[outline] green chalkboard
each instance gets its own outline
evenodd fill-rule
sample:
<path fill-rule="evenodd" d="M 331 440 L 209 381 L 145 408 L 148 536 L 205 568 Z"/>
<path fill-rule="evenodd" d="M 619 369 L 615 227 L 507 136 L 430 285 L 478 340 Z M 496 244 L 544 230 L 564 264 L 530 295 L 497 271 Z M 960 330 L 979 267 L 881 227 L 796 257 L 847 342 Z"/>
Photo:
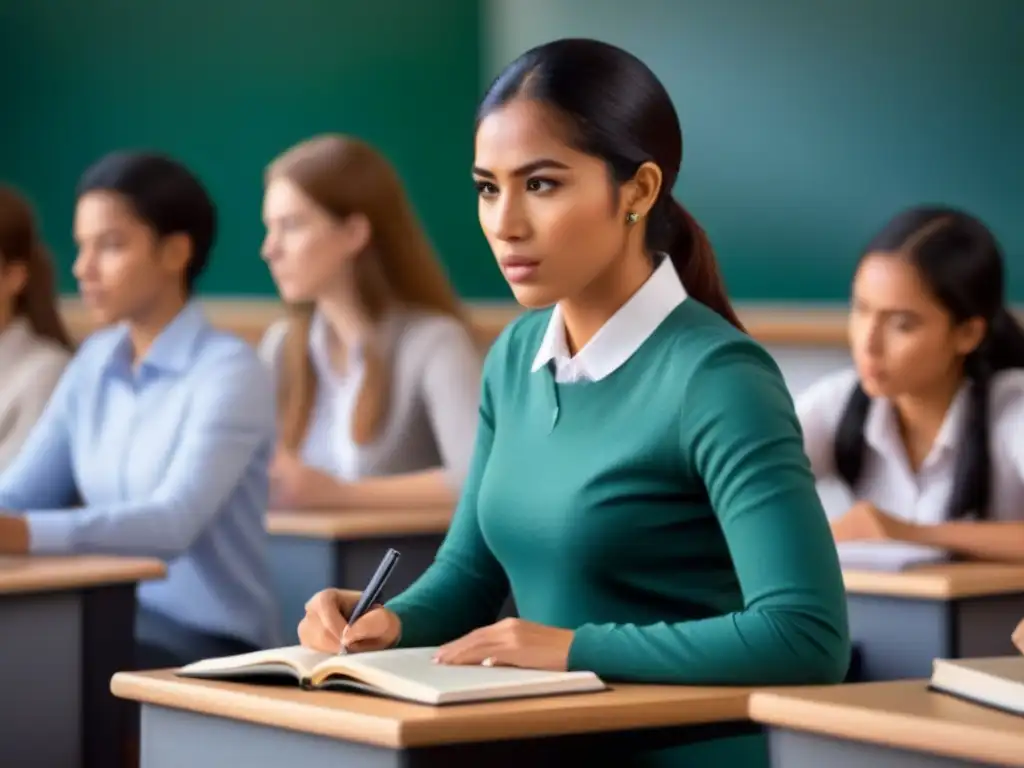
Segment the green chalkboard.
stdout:
<path fill-rule="evenodd" d="M 75 181 L 85 166 L 110 149 L 126 147 L 155 148 L 181 157 L 205 179 L 221 209 L 221 231 L 214 259 L 199 289 L 205 294 L 273 295 L 274 288 L 260 259 L 262 168 L 272 157 L 296 141 L 322 131 L 350 132 L 372 141 L 390 157 L 405 178 L 414 201 L 459 290 L 468 295 L 505 296 L 505 287 L 477 226 L 471 180 L 472 118 L 481 90 L 481 9 L 478 0 L 63 0 L 0 0 L 0 69 L 4 81 L 0 127 L 0 178 L 17 183 L 32 195 L 44 218 L 46 235 L 61 261 L 61 289 L 74 291 L 70 229 Z"/>
<path fill-rule="evenodd" d="M 744 299 L 815 301 L 845 299 L 858 250 L 888 216 L 907 205 L 933 201 L 965 206 L 984 218 L 1004 244 L 1010 261 L 1010 293 L 1016 301 L 1024 300 L 1024 0 L 633 0 L 489 0 L 487 20 L 491 45 L 485 66 L 492 73 L 523 49 L 564 35 L 594 37 L 626 47 L 649 63 L 670 89 L 684 126 L 684 168 L 676 193 L 707 228 L 718 251 L 731 294 Z"/>

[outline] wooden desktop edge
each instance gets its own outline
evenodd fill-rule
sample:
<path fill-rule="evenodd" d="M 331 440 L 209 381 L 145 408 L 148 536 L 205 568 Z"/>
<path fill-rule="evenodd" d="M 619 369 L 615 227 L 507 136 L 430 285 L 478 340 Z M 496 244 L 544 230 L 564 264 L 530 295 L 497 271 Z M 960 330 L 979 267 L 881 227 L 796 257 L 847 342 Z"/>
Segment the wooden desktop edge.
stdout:
<path fill-rule="evenodd" d="M 590 694 L 573 694 L 569 705 L 566 696 L 534 698 L 437 708 L 417 706 L 379 698 L 333 692 L 316 693 L 289 688 L 270 688 L 176 678 L 171 671 L 119 672 L 110 680 L 113 695 L 151 705 L 180 709 L 291 730 L 396 749 L 443 744 L 589 733 L 607 730 L 740 721 L 746 720 L 748 688 L 688 688 L 665 686 L 615 686 L 612 690 Z"/>
<path fill-rule="evenodd" d="M 161 561 L 153 559 L 105 557 L 97 556 L 47 557 L 0 557 L 0 594 L 19 594 L 46 591 L 64 591 L 83 588 L 160 579 L 166 576 L 166 566 Z"/>
<path fill-rule="evenodd" d="M 444 534 L 450 523 L 453 510 L 449 508 L 340 510 L 295 511 L 270 511 L 267 516 L 267 529 L 271 535 L 330 540 L 345 539 L 360 539 L 393 536 Z"/>
<path fill-rule="evenodd" d="M 783 690 L 756 690 L 751 693 L 748 704 L 749 718 L 758 724 L 801 732 L 808 732 L 859 743 L 868 743 L 974 761 L 983 760 L 992 764 L 1024 767 L 1024 727 L 1017 730 L 1018 716 L 984 708 L 928 691 L 926 680 L 905 680 L 893 682 Z M 940 720 L 942 711 L 949 713 Z"/>
<path fill-rule="evenodd" d="M 793 307 L 744 306 L 740 303 L 736 308 L 752 336 L 764 344 L 787 344 L 803 346 L 846 348 L 846 313 L 842 307 L 801 308 Z M 202 303 L 214 324 L 238 334 L 253 343 L 258 342 L 266 328 L 275 320 L 283 316 L 283 307 L 278 301 L 265 299 L 203 299 Z M 508 323 L 524 310 L 512 302 L 468 302 L 469 314 L 476 338 L 482 346 L 488 346 Z M 95 328 L 80 301 L 69 297 L 61 300 L 62 312 L 75 338 L 83 338 Z"/>
<path fill-rule="evenodd" d="M 935 600 L 948 600 L 1001 594 L 1024 593 L 1024 566 L 986 563 L 950 563 L 947 564 L 923 566 L 900 572 L 884 572 L 844 570 L 843 575 L 847 593 Z"/>

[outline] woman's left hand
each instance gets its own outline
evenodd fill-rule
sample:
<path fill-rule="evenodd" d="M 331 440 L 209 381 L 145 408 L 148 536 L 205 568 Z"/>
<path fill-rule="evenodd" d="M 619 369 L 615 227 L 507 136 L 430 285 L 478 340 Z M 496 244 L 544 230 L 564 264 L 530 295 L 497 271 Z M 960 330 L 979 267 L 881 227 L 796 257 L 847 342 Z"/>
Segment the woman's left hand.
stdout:
<path fill-rule="evenodd" d="M 333 506 L 338 506 L 336 498 L 339 484 L 336 479 L 325 473 L 303 464 L 294 454 L 279 451 L 272 462 L 269 473 L 270 483 L 271 507 L 278 510 Z"/>
<path fill-rule="evenodd" d="M 1024 620 L 1022 620 L 1015 629 L 1012 635 L 1012 640 L 1014 644 L 1021 653 L 1024 654 Z"/>
<path fill-rule="evenodd" d="M 880 510 L 868 501 L 858 501 L 846 513 L 831 522 L 831 529 L 836 542 L 851 541 L 910 541 L 910 524 Z"/>
<path fill-rule="evenodd" d="M 29 553 L 29 531 L 27 522 L 24 517 L 18 515 L 0 514 L 0 555 L 23 555 Z"/>
<path fill-rule="evenodd" d="M 550 627 L 514 618 L 506 618 L 494 624 L 477 629 L 456 640 L 441 646 L 434 657 L 438 663 L 460 665 L 511 666 L 524 668 L 563 671 L 567 669 L 569 652 L 574 636 L 573 630 Z"/>

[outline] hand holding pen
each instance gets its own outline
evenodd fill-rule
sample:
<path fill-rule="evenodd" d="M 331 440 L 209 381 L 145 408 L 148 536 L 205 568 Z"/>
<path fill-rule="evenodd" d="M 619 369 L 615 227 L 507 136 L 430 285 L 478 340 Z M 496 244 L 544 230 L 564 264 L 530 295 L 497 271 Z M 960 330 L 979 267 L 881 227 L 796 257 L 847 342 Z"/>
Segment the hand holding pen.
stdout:
<path fill-rule="evenodd" d="M 364 652 L 389 648 L 396 644 L 401 634 L 401 622 L 395 614 L 377 604 L 384 586 L 399 559 L 399 553 L 392 549 L 387 552 L 377 570 L 363 591 L 327 589 L 316 594 L 305 604 L 306 614 L 298 626 L 299 642 L 305 647 L 328 653 Z"/>

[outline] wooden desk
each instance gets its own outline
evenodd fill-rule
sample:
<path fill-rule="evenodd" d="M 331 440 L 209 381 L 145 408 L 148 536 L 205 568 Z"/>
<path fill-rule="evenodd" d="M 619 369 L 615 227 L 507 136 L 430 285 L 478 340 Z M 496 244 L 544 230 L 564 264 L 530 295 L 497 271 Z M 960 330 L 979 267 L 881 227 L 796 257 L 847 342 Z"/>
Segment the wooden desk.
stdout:
<path fill-rule="evenodd" d="M 164 577 L 166 568 L 160 561 L 103 557 L 29 558 L 0 557 L 0 766 L 72 766 L 86 768 L 113 768 L 120 765 L 132 709 L 109 694 L 109 679 L 116 671 L 133 667 L 136 582 Z"/>
<path fill-rule="evenodd" d="M 772 767 L 784 768 L 846 768 L 874 766 L 889 768 L 963 768 L 981 765 L 1024 767 L 1024 722 L 1020 717 L 999 712 L 926 690 L 925 680 L 757 692 L 750 697 L 750 717 L 767 728 Z"/>
<path fill-rule="evenodd" d="M 805 306 L 756 304 L 737 304 L 737 311 L 750 333 L 764 344 L 845 349 L 847 345 L 846 308 L 842 305 Z M 282 303 L 272 299 L 240 299 L 205 299 L 203 304 L 210 318 L 216 325 L 237 333 L 253 343 L 257 343 L 269 325 L 284 315 Z M 482 302 L 469 301 L 468 308 L 474 334 L 482 346 L 489 346 L 505 326 L 524 310 L 513 301 Z M 61 310 L 75 338 L 83 338 L 96 327 L 78 298 L 66 297 L 61 300 Z"/>
<path fill-rule="evenodd" d="M 932 659 L 1007 655 L 1015 652 L 1009 636 L 1024 615 L 1024 567 L 979 563 L 955 563 L 924 566 L 897 573 L 849 571 L 844 573 L 852 640 L 859 647 L 865 680 L 876 681 L 930 677 Z"/>
<path fill-rule="evenodd" d="M 447 531 L 452 512 L 451 508 L 389 509 L 269 513 L 267 527 L 271 534 L 270 555 L 272 574 L 281 615 L 281 628 L 287 643 L 295 641 L 297 624 L 305 614 L 304 603 L 316 592 L 329 586 L 361 590 L 373 574 L 387 548 L 393 547 L 402 554 L 386 588 L 385 597 L 393 596 L 410 585 L 431 563 Z"/>
<path fill-rule="evenodd" d="M 180 679 L 165 671 L 114 675 L 111 686 L 115 695 L 142 703 L 141 768 L 220 768 L 231 765 L 259 768 L 287 766 L 342 766 L 349 768 L 378 768 L 398 766 L 488 767 L 565 766 L 574 760 L 589 759 L 591 765 L 623 764 L 620 750 L 635 748 L 638 735 L 654 744 L 677 744 L 752 730 L 745 721 L 748 689 L 623 686 L 600 693 L 435 708 L 395 702 L 369 696 Z"/>

